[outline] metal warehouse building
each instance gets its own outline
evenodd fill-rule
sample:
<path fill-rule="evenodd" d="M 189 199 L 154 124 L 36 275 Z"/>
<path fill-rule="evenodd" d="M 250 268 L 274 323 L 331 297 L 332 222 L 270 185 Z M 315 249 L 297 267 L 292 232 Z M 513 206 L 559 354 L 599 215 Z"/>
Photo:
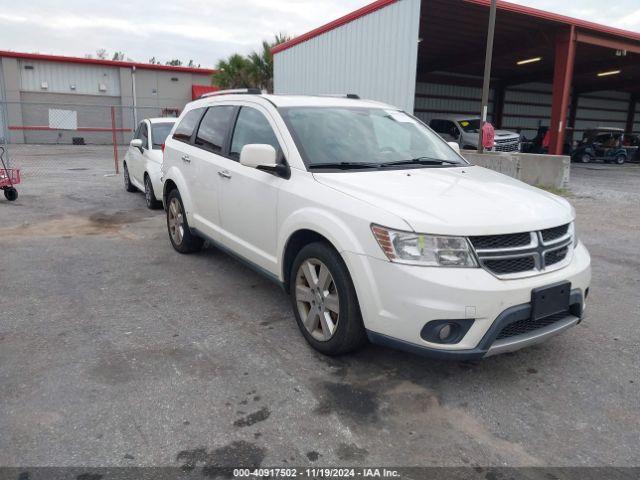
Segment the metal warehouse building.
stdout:
<path fill-rule="evenodd" d="M 205 69 L 159 65 L 0 51 L 0 130 L 10 143 L 71 143 L 75 136 L 90 144 L 112 143 L 111 129 L 117 125 L 119 144 L 127 140 L 137 121 L 149 116 L 176 116 L 185 104 L 211 88 L 211 77 L 214 71 Z"/>
<path fill-rule="evenodd" d="M 425 121 L 444 114 L 479 115 L 490 0 L 379 0 L 352 13 L 274 48 L 274 86 L 276 93 L 303 94 L 356 93 L 364 97 L 390 103 L 413 113 Z M 550 153 L 561 153 L 566 138 L 580 138 L 585 129 L 604 126 L 624 128 L 628 132 L 640 132 L 640 34 L 608 27 L 498 0 L 489 115 L 494 126 L 519 131 L 531 139 L 542 125 L 549 127 L 551 132 Z"/>

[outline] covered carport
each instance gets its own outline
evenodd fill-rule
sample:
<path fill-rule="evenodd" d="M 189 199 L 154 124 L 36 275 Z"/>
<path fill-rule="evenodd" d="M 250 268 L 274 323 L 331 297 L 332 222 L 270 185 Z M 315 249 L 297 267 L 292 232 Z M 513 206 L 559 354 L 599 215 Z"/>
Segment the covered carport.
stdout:
<path fill-rule="evenodd" d="M 629 32 L 505 2 L 498 1 L 491 86 L 491 121 L 497 126 L 532 134 L 537 126 L 546 125 L 550 130 L 550 154 L 561 154 L 567 130 L 579 137 L 585 129 L 600 126 L 624 127 L 628 133 L 640 131 L 640 118 L 638 106 L 640 99 L 640 33 Z M 416 113 L 426 118 L 455 109 L 461 113 L 477 113 L 484 61 L 490 0 L 423 0 L 421 7 L 417 69 Z M 438 108 L 445 103 L 448 108 Z"/>
<path fill-rule="evenodd" d="M 368 98 L 387 102 L 413 112 L 425 121 L 446 114 L 480 115 L 481 95 L 490 0 L 379 0 L 274 48 L 274 81 L 276 93 L 330 94 L 352 92 Z M 551 129 L 549 153 L 562 153 L 565 136 L 570 132 L 569 139 L 580 138 L 585 130 L 600 126 L 623 128 L 628 132 L 640 133 L 640 33 L 626 31 L 505 2 L 498 0 L 489 113 L 489 119 L 495 126 L 517 131 L 530 138 L 538 132 L 539 126 Z"/>

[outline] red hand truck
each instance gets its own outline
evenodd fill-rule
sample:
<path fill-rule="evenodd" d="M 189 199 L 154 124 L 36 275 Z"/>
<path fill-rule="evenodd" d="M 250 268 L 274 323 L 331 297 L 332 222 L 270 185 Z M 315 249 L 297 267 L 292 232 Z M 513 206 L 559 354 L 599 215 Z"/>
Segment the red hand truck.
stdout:
<path fill-rule="evenodd" d="M 20 169 L 8 169 L 4 160 L 4 155 L 5 151 L 4 147 L 0 146 L 0 161 L 2 168 L 0 168 L 0 189 L 4 191 L 5 198 L 9 201 L 15 201 L 18 197 L 18 192 L 15 186 L 20 183 Z"/>

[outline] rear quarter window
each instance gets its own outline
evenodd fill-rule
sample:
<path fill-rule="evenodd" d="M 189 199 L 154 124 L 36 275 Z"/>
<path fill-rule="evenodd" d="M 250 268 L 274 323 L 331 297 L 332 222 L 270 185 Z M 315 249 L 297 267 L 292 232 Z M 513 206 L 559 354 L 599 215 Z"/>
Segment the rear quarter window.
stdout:
<path fill-rule="evenodd" d="M 190 140 L 196 128 L 203 113 L 204 108 L 200 108 L 189 111 L 185 116 L 179 123 L 173 135 L 173 139 L 184 142 L 188 143 Z"/>

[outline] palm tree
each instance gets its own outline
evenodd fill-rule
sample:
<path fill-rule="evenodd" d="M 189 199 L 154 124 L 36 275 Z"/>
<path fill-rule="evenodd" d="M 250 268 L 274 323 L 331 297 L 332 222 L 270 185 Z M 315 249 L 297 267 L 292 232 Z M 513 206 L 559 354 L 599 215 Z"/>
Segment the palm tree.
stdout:
<path fill-rule="evenodd" d="M 273 91 L 273 57 L 270 50 L 277 45 L 288 41 L 290 37 L 281 33 L 276 35 L 273 42 L 263 41 L 261 50 L 252 52 L 247 58 L 237 54 L 233 55 L 226 60 L 219 61 L 216 67 L 218 71 L 213 77 L 213 84 L 223 89 L 234 88 L 258 88 L 266 91 L 270 93 Z"/>
<path fill-rule="evenodd" d="M 250 62 L 244 57 L 238 54 L 233 54 L 227 60 L 219 60 L 216 66 L 217 71 L 213 76 L 213 84 L 223 89 L 246 88 L 253 87 L 250 72 Z"/>

